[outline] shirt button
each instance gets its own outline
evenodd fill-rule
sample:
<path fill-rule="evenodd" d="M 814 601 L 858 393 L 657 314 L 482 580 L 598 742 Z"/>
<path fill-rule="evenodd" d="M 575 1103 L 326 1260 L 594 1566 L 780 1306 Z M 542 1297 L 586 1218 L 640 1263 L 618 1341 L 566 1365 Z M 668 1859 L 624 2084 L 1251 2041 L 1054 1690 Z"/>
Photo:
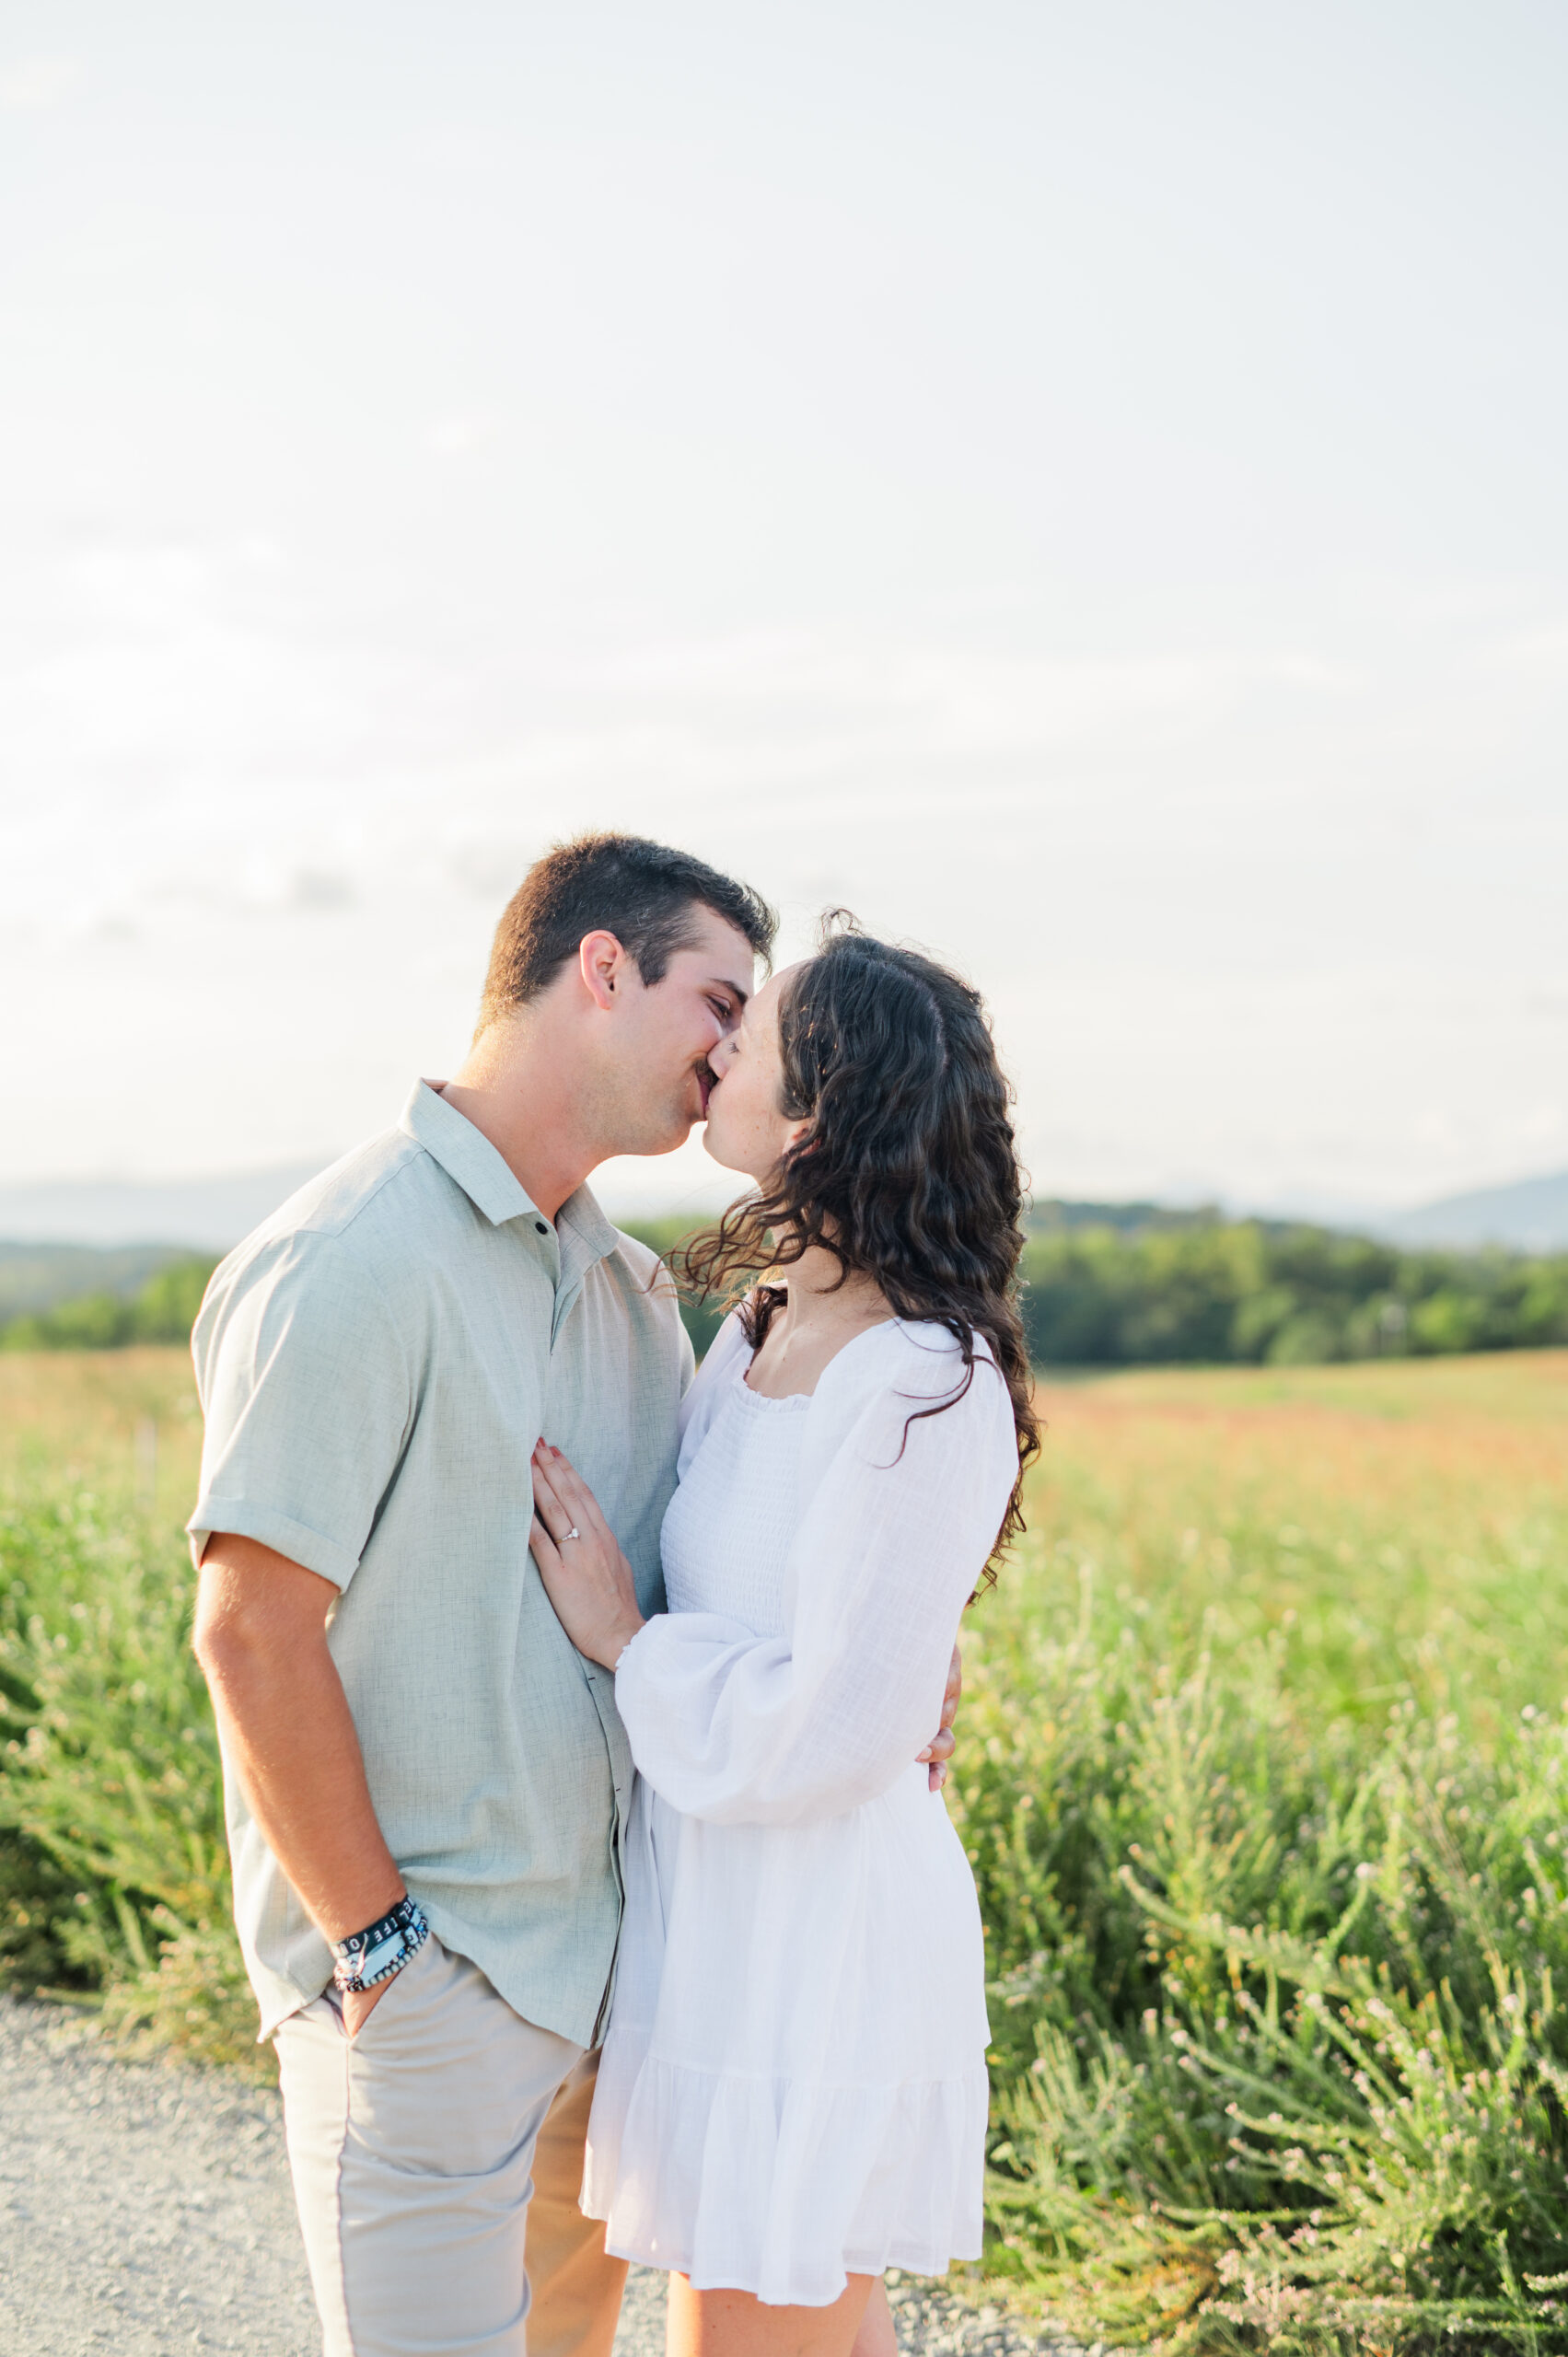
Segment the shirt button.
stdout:
<path fill-rule="evenodd" d="M 536 1231 L 541 1235 L 547 1235 L 549 1231 L 546 1223 L 539 1219 L 536 1223 Z"/>

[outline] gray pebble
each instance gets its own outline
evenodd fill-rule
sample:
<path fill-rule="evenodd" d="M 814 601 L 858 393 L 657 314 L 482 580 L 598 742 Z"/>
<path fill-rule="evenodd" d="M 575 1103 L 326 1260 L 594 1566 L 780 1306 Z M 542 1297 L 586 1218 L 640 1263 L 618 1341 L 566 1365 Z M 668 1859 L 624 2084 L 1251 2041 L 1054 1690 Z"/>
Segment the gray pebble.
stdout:
<path fill-rule="evenodd" d="M 226 2074 L 119 2060 L 99 2042 L 91 2025 L 64 2009 L 0 1998 L 0 2349 L 38 2357 L 67 2357 L 110 2347 L 118 2357 L 157 2357 L 186 2349 L 237 2352 L 242 2357 L 317 2357 L 319 2341 L 283 2155 L 278 2098 Z"/>
<path fill-rule="evenodd" d="M 320 2342 L 288 2182 L 279 2096 L 222 2071 L 197 2071 L 169 2061 L 129 2061 L 102 2044 L 91 2021 L 61 2008 L 0 1996 L 0 2351 L 14 2357 L 164 2357 L 189 2350 L 250 2357 L 319 2357 Z M 906 2357 L 1075 2357 L 1062 2341 L 1039 2336 L 1007 2310 L 961 2300 L 926 2280 L 893 2274 L 887 2280 L 898 2342 Z M 614 2357 L 664 2357 L 665 2278 L 654 2270 L 632 2269 Z"/>

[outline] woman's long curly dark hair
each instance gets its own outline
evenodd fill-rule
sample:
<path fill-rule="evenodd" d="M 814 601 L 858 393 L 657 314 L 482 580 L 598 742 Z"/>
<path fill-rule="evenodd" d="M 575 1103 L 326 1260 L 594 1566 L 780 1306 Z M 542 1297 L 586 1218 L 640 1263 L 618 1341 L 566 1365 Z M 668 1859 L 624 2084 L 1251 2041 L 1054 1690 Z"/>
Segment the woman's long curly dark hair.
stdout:
<path fill-rule="evenodd" d="M 1009 1112 L 1010 1098 L 980 994 L 927 956 L 864 935 L 844 911 L 825 918 L 820 948 L 788 982 L 778 1007 L 785 1116 L 811 1124 L 766 1185 L 745 1198 L 677 1256 L 679 1271 L 697 1294 L 739 1300 L 741 1324 L 753 1348 L 760 1346 L 785 1291 L 757 1273 L 786 1271 L 814 1246 L 827 1249 L 850 1272 L 873 1278 L 898 1318 L 945 1325 L 962 1353 L 966 1376 L 951 1398 L 920 1412 L 934 1415 L 963 1397 L 974 1376 L 974 1334 L 983 1335 L 1008 1386 L 1018 1440 L 1020 1472 L 997 1540 L 998 1551 L 1023 1529 L 1018 1487 L 1040 1444 L 1017 1297 L 1023 1189 Z"/>

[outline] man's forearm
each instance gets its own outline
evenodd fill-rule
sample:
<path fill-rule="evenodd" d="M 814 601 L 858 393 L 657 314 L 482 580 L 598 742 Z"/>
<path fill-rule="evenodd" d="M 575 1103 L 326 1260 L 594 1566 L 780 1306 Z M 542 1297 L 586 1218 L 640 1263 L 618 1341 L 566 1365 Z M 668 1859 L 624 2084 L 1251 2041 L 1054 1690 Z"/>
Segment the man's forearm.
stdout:
<path fill-rule="evenodd" d="M 368 1926 L 395 1904 L 405 1886 L 376 1818 L 353 1718 L 326 1641 L 326 1608 L 333 1594 L 329 1584 L 255 1543 L 219 1534 L 209 1544 L 202 1567 L 195 1643 L 210 1685 L 223 1742 L 263 1838 L 307 1910 L 330 1941 L 344 1938 Z"/>

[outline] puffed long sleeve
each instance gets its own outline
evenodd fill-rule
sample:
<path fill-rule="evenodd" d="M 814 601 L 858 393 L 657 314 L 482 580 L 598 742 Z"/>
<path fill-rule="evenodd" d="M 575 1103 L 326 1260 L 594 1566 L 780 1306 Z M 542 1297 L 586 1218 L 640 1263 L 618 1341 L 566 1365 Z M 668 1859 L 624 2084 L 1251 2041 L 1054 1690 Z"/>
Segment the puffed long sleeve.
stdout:
<path fill-rule="evenodd" d="M 790 1624 L 784 1636 L 761 1638 L 739 1622 L 709 1613 L 669 1613 L 649 1620 L 623 1654 L 616 1674 L 616 1697 L 639 1771 L 656 1793 L 683 1814 L 715 1823 L 790 1824 L 842 1815 L 888 1791 L 935 1734 L 958 1621 L 994 1542 L 1018 1467 L 1014 1422 L 1005 1384 L 981 1345 L 966 1395 L 932 1416 L 913 1412 L 951 1396 L 964 1374 L 957 1346 L 937 1329 L 889 1327 L 866 1339 L 850 1381 L 837 1380 L 834 1361 L 811 1403 L 815 1469 L 785 1570 Z"/>

